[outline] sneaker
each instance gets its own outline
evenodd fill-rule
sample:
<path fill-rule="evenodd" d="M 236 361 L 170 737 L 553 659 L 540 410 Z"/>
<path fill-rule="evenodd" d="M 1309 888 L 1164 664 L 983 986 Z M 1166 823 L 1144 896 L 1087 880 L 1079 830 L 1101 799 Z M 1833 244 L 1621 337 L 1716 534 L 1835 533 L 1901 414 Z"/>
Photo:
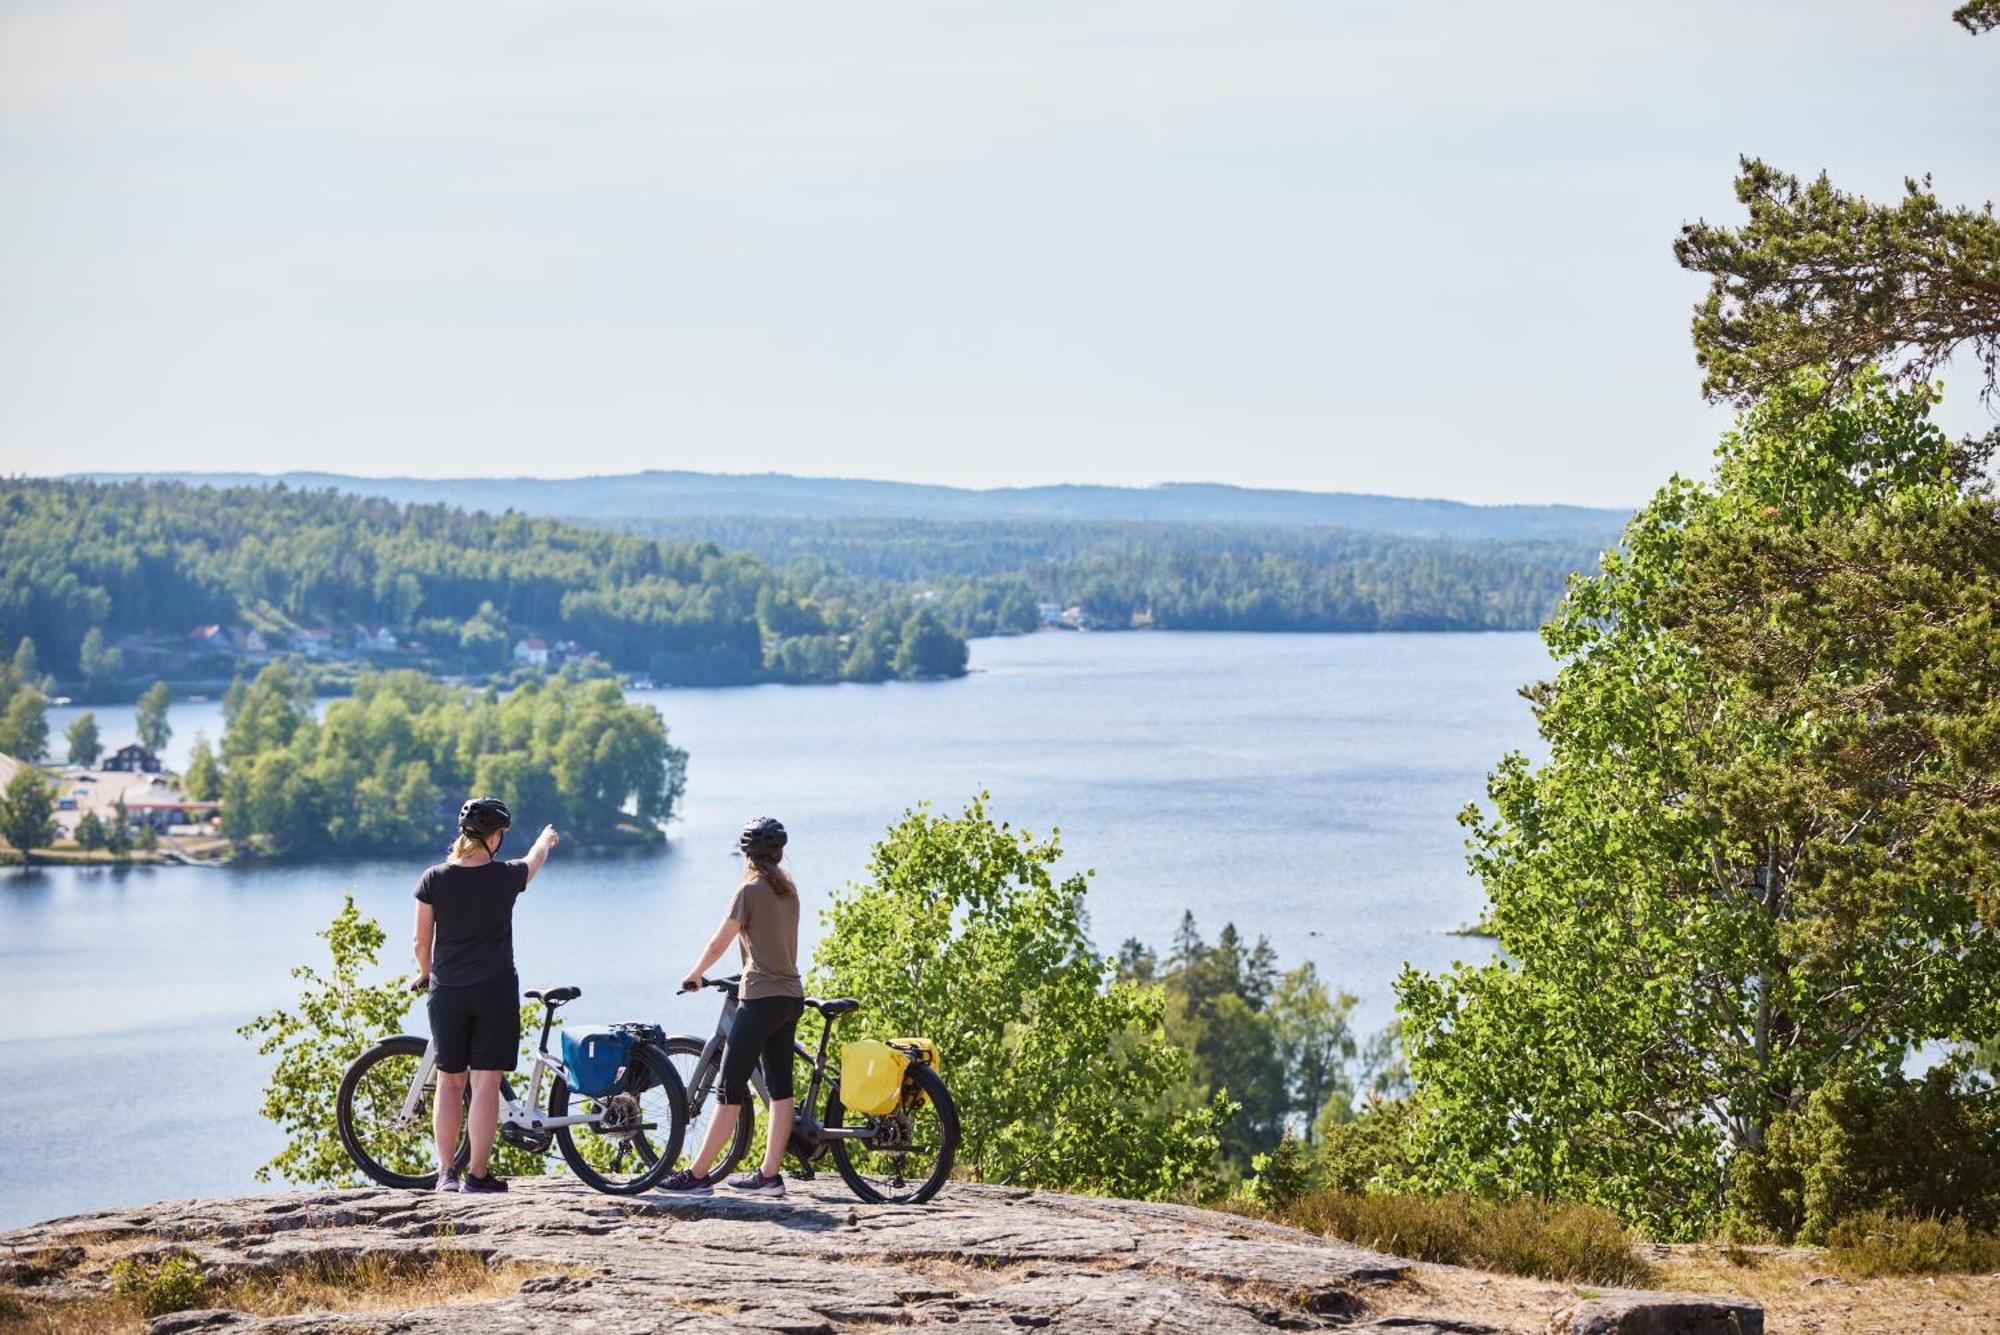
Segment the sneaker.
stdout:
<path fill-rule="evenodd" d="M 759 1171 L 730 1180 L 727 1185 L 733 1190 L 744 1194 L 780 1198 L 787 1194 L 782 1176 L 765 1176 Z"/>
<path fill-rule="evenodd" d="M 713 1194 L 711 1185 L 706 1178 L 697 1176 L 688 1170 L 682 1170 L 675 1173 L 659 1184 L 657 1189 L 668 1194 L 685 1197 L 707 1197 Z"/>
<path fill-rule="evenodd" d="M 503 1193 L 508 1190 L 507 1182 L 489 1174 L 483 1177 L 468 1172 L 463 1177 L 462 1184 L 458 1189 L 465 1194 L 492 1194 Z"/>
<path fill-rule="evenodd" d="M 434 1187 L 435 1191 L 456 1193 L 462 1190 L 460 1175 L 456 1168 L 451 1168 L 438 1175 Z"/>

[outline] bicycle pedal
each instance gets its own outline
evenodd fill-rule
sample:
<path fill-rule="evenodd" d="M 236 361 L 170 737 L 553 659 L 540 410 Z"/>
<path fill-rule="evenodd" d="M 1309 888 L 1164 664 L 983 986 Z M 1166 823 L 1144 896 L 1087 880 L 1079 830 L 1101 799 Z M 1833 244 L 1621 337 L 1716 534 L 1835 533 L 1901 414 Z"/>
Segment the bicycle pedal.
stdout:
<path fill-rule="evenodd" d="M 794 1181 L 809 1182 L 815 1180 L 816 1174 L 810 1167 L 794 1170 L 790 1174 Z"/>

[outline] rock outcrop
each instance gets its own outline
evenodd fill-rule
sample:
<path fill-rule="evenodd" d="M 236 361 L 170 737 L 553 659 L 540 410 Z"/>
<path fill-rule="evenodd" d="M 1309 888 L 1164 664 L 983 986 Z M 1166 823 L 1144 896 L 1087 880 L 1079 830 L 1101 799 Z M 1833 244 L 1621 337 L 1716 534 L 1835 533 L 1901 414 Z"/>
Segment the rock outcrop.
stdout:
<path fill-rule="evenodd" d="M 17 1302 L 60 1303 L 104 1293 L 115 1257 L 191 1252 L 211 1280 L 274 1278 L 326 1262 L 384 1262 L 390 1270 L 447 1248 L 474 1254 L 492 1268 L 536 1273 L 496 1298 L 429 1307 L 387 1296 L 368 1310 L 260 1316 L 222 1309 L 181 1311 L 154 1320 L 155 1333 L 246 1331 L 450 1333 L 585 1330 L 599 1333 L 776 1331 L 802 1335 L 896 1325 L 943 1326 L 960 1331 L 1153 1331 L 1203 1335 L 1328 1327 L 1416 1335 L 1480 1335 L 1497 1327 L 1425 1315 L 1404 1260 L 1295 1230 L 1202 1209 L 955 1184 L 927 1207 L 858 1205 L 836 1182 L 793 1183 L 789 1200 L 618 1198 L 595 1193 L 566 1178 L 519 1182 L 506 1196 L 459 1196 L 372 1189 L 174 1202 L 74 1217 L 0 1235 L 0 1280 Z"/>
<path fill-rule="evenodd" d="M 1557 1312 L 1550 1322 L 1551 1335 L 1764 1335 L 1763 1310 L 1758 1303 L 1742 1298 L 1632 1290 L 1599 1292 Z"/>
<path fill-rule="evenodd" d="M 400 1259 L 410 1252 L 471 1248 L 493 1265 L 544 1266 L 566 1272 L 528 1280 L 516 1295 L 477 1306 L 264 1318 L 220 1311 L 182 1312 L 158 1319 L 155 1331 L 424 1332 L 590 1330 L 607 1335 L 637 1332 L 779 1331 L 798 1335 L 902 1324 L 938 1324 L 964 1331 L 1066 1329 L 1185 1331 L 1211 1335 L 1368 1320 L 1366 1292 L 1404 1276 L 1406 1261 L 1296 1231 L 1189 1208 L 954 1184 L 927 1207 L 858 1205 L 836 1182 L 793 1183 L 784 1203 L 717 1195 L 690 1201 L 606 1197 L 567 1179 L 519 1182 L 507 1196 L 458 1196 L 371 1189 L 168 1203 L 70 1218 L 0 1236 L 5 1283 L 53 1301 L 103 1290 L 110 1262 L 87 1263 L 82 1243 L 114 1241 L 138 1256 L 184 1248 L 213 1276 L 301 1267 L 315 1257 Z"/>

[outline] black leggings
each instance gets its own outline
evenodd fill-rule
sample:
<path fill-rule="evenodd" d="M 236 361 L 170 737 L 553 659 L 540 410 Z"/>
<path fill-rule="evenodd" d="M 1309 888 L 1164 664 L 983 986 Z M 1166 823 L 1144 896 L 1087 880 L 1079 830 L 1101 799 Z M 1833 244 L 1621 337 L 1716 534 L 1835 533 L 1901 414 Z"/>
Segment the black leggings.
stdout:
<path fill-rule="evenodd" d="M 728 1033 L 722 1065 L 720 1102 L 725 1105 L 740 1105 L 748 1101 L 751 1072 L 761 1056 L 768 1095 L 772 1101 L 793 1098 L 793 1047 L 797 1025 L 805 1007 L 802 999 L 794 997 L 767 997 L 740 1002 Z"/>

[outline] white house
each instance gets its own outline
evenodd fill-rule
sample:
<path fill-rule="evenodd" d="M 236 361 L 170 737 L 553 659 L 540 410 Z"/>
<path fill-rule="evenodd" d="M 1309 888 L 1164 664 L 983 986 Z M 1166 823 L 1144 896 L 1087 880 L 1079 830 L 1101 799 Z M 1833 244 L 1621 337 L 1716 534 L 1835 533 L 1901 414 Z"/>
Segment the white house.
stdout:
<path fill-rule="evenodd" d="M 511 653 L 515 661 L 522 664 L 543 667 L 547 666 L 550 657 L 548 645 L 538 637 L 528 636 L 517 642 Z"/>

